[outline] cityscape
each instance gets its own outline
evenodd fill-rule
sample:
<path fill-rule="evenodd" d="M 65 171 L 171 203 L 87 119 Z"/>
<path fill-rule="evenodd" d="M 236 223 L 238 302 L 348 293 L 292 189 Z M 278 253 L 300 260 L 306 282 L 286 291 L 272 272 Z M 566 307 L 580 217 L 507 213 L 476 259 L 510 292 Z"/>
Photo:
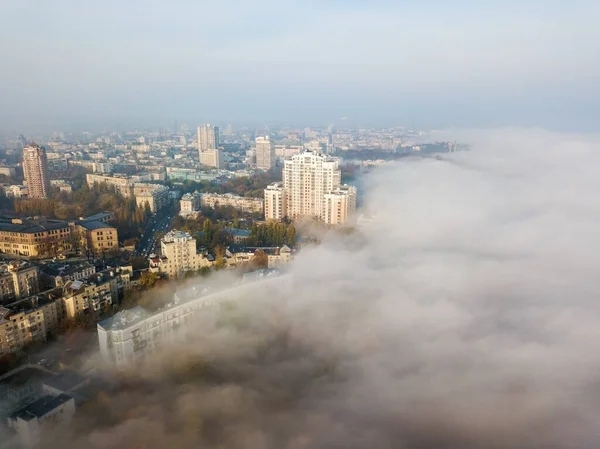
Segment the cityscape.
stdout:
<path fill-rule="evenodd" d="M 600 447 L 600 359 L 592 348 L 600 344 L 600 193 L 600 93 L 596 81 L 600 76 L 600 4 L 591 0 L 474 2 L 289 0 L 167 1 L 0 0 L 0 449 L 594 449 Z"/>

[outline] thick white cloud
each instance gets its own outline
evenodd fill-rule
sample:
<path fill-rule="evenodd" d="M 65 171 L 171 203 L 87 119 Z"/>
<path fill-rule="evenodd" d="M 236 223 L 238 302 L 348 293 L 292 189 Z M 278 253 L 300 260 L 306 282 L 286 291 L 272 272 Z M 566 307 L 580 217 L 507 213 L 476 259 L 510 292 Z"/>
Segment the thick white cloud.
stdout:
<path fill-rule="evenodd" d="M 541 131 L 502 130 L 460 134 L 461 139 L 472 143 L 471 151 L 426 159 L 408 159 L 387 170 L 377 170 L 367 179 L 369 205 L 378 212 L 377 221 L 358 235 L 326 238 L 322 245 L 299 256 L 291 269 L 296 285 L 291 293 L 264 298 L 246 298 L 233 313 L 232 325 L 219 325 L 207 317 L 190 346 L 164 352 L 146 367 L 136 366 L 127 388 L 113 394 L 109 403 L 83 422 L 98 447 L 120 447 L 146 443 L 145 447 L 354 448 L 529 448 L 584 449 L 598 446 L 600 410 L 600 359 L 594 348 L 600 344 L 600 282 L 600 212 L 599 141 L 596 137 L 567 136 Z M 88 432 L 69 439 L 76 448 L 88 443 Z"/>

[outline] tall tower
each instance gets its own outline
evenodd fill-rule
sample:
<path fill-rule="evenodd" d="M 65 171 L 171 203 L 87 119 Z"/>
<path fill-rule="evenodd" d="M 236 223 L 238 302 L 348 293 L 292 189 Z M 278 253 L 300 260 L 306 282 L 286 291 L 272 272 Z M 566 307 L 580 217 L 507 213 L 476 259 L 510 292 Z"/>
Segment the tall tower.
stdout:
<path fill-rule="evenodd" d="M 49 174 L 47 156 L 45 150 L 36 144 L 33 143 L 23 148 L 23 170 L 28 189 L 28 196 L 31 198 L 46 198 L 50 190 Z"/>
<path fill-rule="evenodd" d="M 256 165 L 258 169 L 269 170 L 275 166 L 275 158 L 276 160 L 275 150 L 274 146 L 269 137 L 256 137 L 255 141 L 256 145 Z"/>
<path fill-rule="evenodd" d="M 199 152 L 216 149 L 219 147 L 219 129 L 217 126 L 213 126 L 209 124 L 205 124 L 198 127 L 197 131 L 198 141 L 198 148 Z"/>
<path fill-rule="evenodd" d="M 311 216 L 323 218 L 325 213 L 325 194 L 338 189 L 341 183 L 341 172 L 338 159 L 324 156 L 314 152 L 308 151 L 295 155 L 284 163 L 283 176 L 283 185 L 286 195 L 286 214 L 290 219 L 302 216 Z"/>

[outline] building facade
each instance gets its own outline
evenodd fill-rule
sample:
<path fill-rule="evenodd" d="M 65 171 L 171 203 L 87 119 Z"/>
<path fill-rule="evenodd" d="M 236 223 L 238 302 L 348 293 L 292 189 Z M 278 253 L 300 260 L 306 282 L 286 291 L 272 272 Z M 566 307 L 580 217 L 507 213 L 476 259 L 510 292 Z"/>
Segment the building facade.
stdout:
<path fill-rule="evenodd" d="M 198 127 L 197 131 L 198 151 L 203 152 L 208 150 L 215 149 L 219 148 L 219 127 L 208 124 L 205 124 Z"/>
<path fill-rule="evenodd" d="M 196 271 L 203 267 L 209 267 L 213 264 L 202 254 L 197 253 L 196 241 L 191 235 L 186 232 L 176 230 L 172 230 L 163 237 L 161 241 L 161 257 L 154 257 L 150 259 L 150 270 L 167 276 L 170 278 L 177 278 L 182 276 L 186 273 Z"/>
<path fill-rule="evenodd" d="M 207 149 L 199 152 L 199 163 L 204 166 L 218 169 L 223 168 L 224 164 L 223 155 L 220 149 Z"/>
<path fill-rule="evenodd" d="M 78 222 L 77 227 L 82 243 L 83 248 L 94 252 L 96 255 L 104 252 L 110 252 L 118 250 L 118 232 L 116 228 L 104 222 L 83 220 L 83 221 Z"/>
<path fill-rule="evenodd" d="M 24 176 L 28 189 L 28 196 L 31 198 L 46 198 L 50 192 L 49 170 L 47 157 L 45 149 L 35 144 L 31 144 L 23 148 L 23 170 Z"/>
<path fill-rule="evenodd" d="M 280 221 L 285 217 L 287 212 L 285 191 L 282 183 L 274 183 L 266 187 L 264 194 L 264 212 L 266 220 L 275 220 Z"/>
<path fill-rule="evenodd" d="M 136 183 L 133 189 L 133 193 L 135 197 L 137 206 L 143 208 L 147 204 L 152 212 L 155 213 L 168 205 L 170 201 L 170 197 L 169 188 L 160 184 L 140 183 Z"/>
<path fill-rule="evenodd" d="M 347 224 L 356 211 L 356 200 L 357 192 L 354 186 L 343 185 L 339 188 L 329 193 L 325 194 L 325 207 L 323 220 L 326 224 L 337 225 Z"/>
<path fill-rule="evenodd" d="M 114 176 L 98 174 L 86 174 L 86 180 L 89 187 L 92 188 L 96 185 L 106 185 L 115 188 L 123 197 L 128 198 L 132 195 L 132 188 L 134 183 L 130 178 L 121 176 Z"/>
<path fill-rule="evenodd" d="M 57 220 L 49 220 L 42 218 L 31 220 L 17 218 L 11 219 L 0 219 L 0 253 L 7 254 L 29 258 L 34 258 L 55 257 L 70 249 L 70 244 L 71 228 L 68 222 Z"/>
<path fill-rule="evenodd" d="M 258 137 L 255 139 L 256 167 L 262 170 L 269 170 L 275 166 L 276 160 L 275 148 L 269 137 Z"/>
<path fill-rule="evenodd" d="M 204 207 L 209 207 L 214 208 L 218 206 L 230 206 L 243 212 L 253 213 L 256 212 L 263 212 L 264 200 L 259 198 L 243 197 L 227 193 L 228 194 L 219 194 L 203 193 L 201 197 L 201 205 Z"/>
<path fill-rule="evenodd" d="M 19 261 L 15 261 L 8 264 L 0 266 L 0 305 L 11 303 L 20 299 L 29 297 L 39 292 L 39 272 L 38 267 L 32 266 L 28 263 Z"/>
<path fill-rule="evenodd" d="M 180 203 L 180 215 L 185 217 L 186 216 L 193 215 L 199 211 L 201 204 L 201 194 L 197 191 L 193 193 L 187 193 L 181 198 Z"/>
<path fill-rule="evenodd" d="M 283 172 L 283 184 L 286 196 L 287 217 L 294 218 L 307 216 L 323 218 L 325 201 L 324 195 L 340 187 L 341 181 L 341 172 L 338 159 L 329 157 L 311 151 L 307 151 L 293 156 L 290 160 L 285 161 Z"/>

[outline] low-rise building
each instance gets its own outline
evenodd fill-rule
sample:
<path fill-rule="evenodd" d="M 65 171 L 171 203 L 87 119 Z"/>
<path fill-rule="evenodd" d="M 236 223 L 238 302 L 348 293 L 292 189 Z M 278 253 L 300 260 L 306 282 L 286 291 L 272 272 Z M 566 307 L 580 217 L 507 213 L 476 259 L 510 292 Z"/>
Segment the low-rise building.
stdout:
<path fill-rule="evenodd" d="M 59 427 L 68 424 L 72 419 L 76 411 L 74 398 L 65 394 L 61 394 L 57 396 L 47 395 L 40 398 L 12 414 L 8 417 L 8 426 L 16 432 L 18 440 L 23 448 L 32 448 L 39 442 L 46 424 L 55 430 Z"/>
<path fill-rule="evenodd" d="M 264 205 L 263 199 L 257 198 L 237 196 L 229 193 L 225 194 L 221 194 L 203 193 L 201 197 L 201 202 L 203 207 L 209 207 L 214 208 L 218 206 L 230 206 L 243 212 L 252 213 L 262 213 Z"/>
<path fill-rule="evenodd" d="M 27 186 L 21 185 L 12 185 L 8 186 L 4 186 L 4 192 L 6 197 L 11 198 L 24 198 L 28 197 L 28 190 Z"/>
<path fill-rule="evenodd" d="M 50 180 L 50 186 L 59 188 L 60 192 L 72 193 L 72 187 L 67 181 L 60 179 L 57 180 Z"/>
<path fill-rule="evenodd" d="M 89 314 L 101 314 L 107 311 L 112 305 L 116 303 L 118 296 L 118 281 L 115 276 L 111 276 L 107 273 L 96 273 L 88 278 L 85 282 L 79 281 L 68 281 L 63 288 L 63 301 L 66 318 L 73 319 Z"/>
<path fill-rule="evenodd" d="M 63 287 L 67 282 L 87 279 L 90 276 L 96 272 L 96 267 L 87 261 L 71 263 L 62 261 L 58 262 L 49 261 L 44 263 L 40 267 L 40 280 L 49 288 L 54 288 Z"/>
<path fill-rule="evenodd" d="M 0 217 L 0 253 L 32 258 L 54 257 L 70 249 L 70 244 L 71 228 L 68 222 L 57 220 L 51 220 L 40 217 L 32 220 L 28 219 Z"/>
<path fill-rule="evenodd" d="M 100 254 L 106 252 L 118 251 L 118 232 L 116 228 L 104 222 L 83 220 L 78 222 L 77 225 L 82 241 L 84 247 L 92 251 L 96 254 Z"/>
<path fill-rule="evenodd" d="M 5 175 L 3 176 L 11 177 L 15 176 L 15 169 L 14 167 L 6 166 L 0 166 L 0 175 Z"/>

